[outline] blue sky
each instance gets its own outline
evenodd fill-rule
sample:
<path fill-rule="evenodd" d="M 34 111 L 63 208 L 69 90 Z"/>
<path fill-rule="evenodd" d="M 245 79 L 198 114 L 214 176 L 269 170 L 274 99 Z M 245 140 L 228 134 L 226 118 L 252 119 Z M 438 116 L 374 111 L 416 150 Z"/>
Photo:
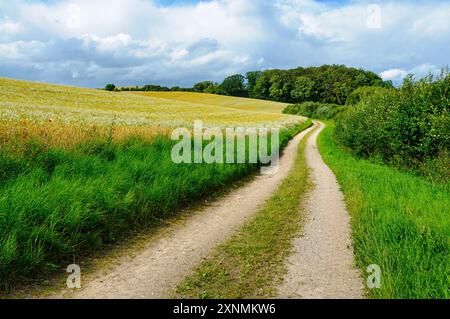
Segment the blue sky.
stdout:
<path fill-rule="evenodd" d="M 119 85 L 141 85 L 149 83 L 188 86 L 202 80 L 220 81 L 227 75 L 268 68 L 285 68 L 337 63 L 372 70 L 399 84 L 406 74 L 413 73 L 420 77 L 430 72 L 437 73 L 442 66 L 450 64 L 450 1 L 425 1 L 287 0 L 216 0 L 212 1 L 174 0 L 0 0 L 0 76 L 90 87 L 99 87 L 110 81 Z"/>

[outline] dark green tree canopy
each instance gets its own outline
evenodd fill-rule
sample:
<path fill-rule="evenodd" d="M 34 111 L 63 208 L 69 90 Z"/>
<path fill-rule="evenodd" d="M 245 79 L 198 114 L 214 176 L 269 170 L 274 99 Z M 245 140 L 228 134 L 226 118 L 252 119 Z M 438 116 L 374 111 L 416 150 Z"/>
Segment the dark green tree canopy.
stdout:
<path fill-rule="evenodd" d="M 223 91 L 226 95 L 237 96 L 247 96 L 247 89 L 245 83 L 245 77 L 242 75 L 238 74 L 227 77 L 224 81 L 221 86 Z"/>
<path fill-rule="evenodd" d="M 216 85 L 211 81 L 202 81 L 204 82 L 200 82 L 194 85 L 193 90 L 194 88 L 194 91 L 203 93 L 209 89 L 213 88 Z"/>
<path fill-rule="evenodd" d="M 292 99 L 294 99 L 298 102 L 302 102 L 310 100 L 311 97 L 313 92 L 315 82 L 309 78 L 305 76 L 300 76 L 295 80 L 293 90 L 291 91 L 291 95 Z"/>
<path fill-rule="evenodd" d="M 249 93 L 249 96 L 253 96 L 254 95 L 254 91 L 257 83 L 257 80 L 261 77 L 262 73 L 261 71 L 252 71 L 246 73 L 247 85 L 247 89 Z"/>
<path fill-rule="evenodd" d="M 325 65 L 318 67 L 299 68 L 287 70 L 266 70 L 262 72 L 249 72 L 253 81 L 257 73 L 256 82 L 250 89 L 251 80 L 248 77 L 249 96 L 255 98 L 259 98 L 291 103 L 297 103 L 307 101 L 319 102 L 324 103 L 345 104 L 348 95 L 358 87 L 365 86 L 393 87 L 390 81 L 385 82 L 376 74 L 370 71 L 347 67 L 343 65 Z"/>
<path fill-rule="evenodd" d="M 108 91 L 114 91 L 116 88 L 117 87 L 113 84 L 108 84 L 105 86 L 105 90 Z"/>

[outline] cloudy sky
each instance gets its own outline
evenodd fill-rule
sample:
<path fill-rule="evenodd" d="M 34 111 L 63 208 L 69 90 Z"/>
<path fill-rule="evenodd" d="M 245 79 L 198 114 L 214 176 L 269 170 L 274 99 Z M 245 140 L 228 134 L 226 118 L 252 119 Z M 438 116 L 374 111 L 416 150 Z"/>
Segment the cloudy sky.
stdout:
<path fill-rule="evenodd" d="M 120 85 L 141 85 L 149 83 L 186 86 L 207 79 L 219 81 L 229 74 L 244 73 L 249 70 L 330 64 L 342 64 L 370 69 L 395 82 L 400 81 L 409 72 L 420 76 L 439 70 L 442 66 L 450 64 L 450 1 L 426 0 L 409 1 L 293 0 L 170 0 L 0 0 L 0 76 L 90 87 L 101 87 L 110 82 Z"/>

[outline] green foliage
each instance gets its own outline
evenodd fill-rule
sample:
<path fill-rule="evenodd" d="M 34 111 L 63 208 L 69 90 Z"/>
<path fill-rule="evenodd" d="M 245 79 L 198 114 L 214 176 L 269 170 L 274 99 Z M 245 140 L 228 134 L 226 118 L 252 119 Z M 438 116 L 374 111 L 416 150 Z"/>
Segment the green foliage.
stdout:
<path fill-rule="evenodd" d="M 146 85 L 141 88 L 141 91 L 169 91 L 171 90 L 167 87 L 158 85 Z"/>
<path fill-rule="evenodd" d="M 348 95 L 346 102 L 346 105 L 354 105 L 358 104 L 361 100 L 368 98 L 371 95 L 380 92 L 386 92 L 386 90 L 391 90 L 392 88 L 379 87 L 373 86 L 364 86 L 358 88 Z"/>
<path fill-rule="evenodd" d="M 192 90 L 188 89 L 186 90 L 202 93 L 225 95 L 225 93 L 223 90 L 221 85 L 213 82 L 211 81 L 205 81 L 195 84 Z M 172 91 L 176 91 L 173 89 L 172 87 Z"/>
<path fill-rule="evenodd" d="M 116 87 L 114 84 L 108 84 L 105 86 L 105 90 L 108 91 L 115 91 Z"/>
<path fill-rule="evenodd" d="M 314 82 L 310 79 L 309 78 L 304 76 L 299 76 L 295 81 L 293 90 L 291 92 L 291 97 L 299 102 L 301 102 L 308 101 L 311 97 L 313 90 L 314 86 Z"/>
<path fill-rule="evenodd" d="M 222 95 L 226 95 L 220 84 L 215 83 L 212 85 L 205 89 L 204 93 L 215 94 Z"/>
<path fill-rule="evenodd" d="M 291 105 L 287 106 L 282 112 L 286 114 L 291 114 L 304 116 L 309 118 L 324 119 L 329 119 L 333 118 L 338 114 L 348 108 L 339 105 L 333 104 L 326 104 L 314 102 L 303 102 L 305 103 Z"/>
<path fill-rule="evenodd" d="M 292 83 L 291 81 L 287 81 L 284 75 L 279 73 L 279 74 L 272 75 L 269 80 L 270 82 L 269 95 L 269 99 L 272 100 L 285 102 L 288 100 L 284 97 L 290 96 L 289 95 L 293 88 Z"/>
<path fill-rule="evenodd" d="M 340 143 L 352 149 L 358 156 L 375 158 L 384 162 L 411 169 L 427 174 L 433 172 L 431 178 L 447 180 L 450 176 L 449 172 L 450 126 L 449 110 L 450 106 L 450 75 L 444 72 L 442 76 L 435 80 L 430 76 L 416 82 L 409 76 L 400 90 L 378 90 L 362 97 L 360 103 L 338 117 L 335 134 Z"/>
<path fill-rule="evenodd" d="M 175 164 L 170 157 L 174 142 L 166 137 L 158 137 L 151 141 L 135 137 L 119 142 L 113 142 L 109 139 L 95 139 L 86 141 L 72 149 L 48 148 L 36 142 L 30 143 L 23 154 L 7 154 L 5 150 L 0 152 L 0 290 L 22 278 L 40 277 L 71 261 L 74 256 L 102 248 L 105 244 L 115 242 L 134 229 L 153 224 L 157 221 L 172 216 L 182 207 L 199 200 L 227 187 L 233 182 L 255 171 L 257 164 Z M 282 147 L 297 132 L 300 126 L 281 131 L 280 138 Z"/>
<path fill-rule="evenodd" d="M 318 143 L 320 151 L 325 161 L 335 173 L 345 197 L 346 203 L 351 215 L 353 240 L 357 264 L 364 275 L 369 265 L 376 264 L 380 266 L 382 273 L 380 289 L 367 289 L 367 295 L 372 298 L 415 298 L 446 299 L 450 298 L 449 282 L 450 258 L 450 188 L 448 183 L 436 185 L 423 178 L 383 165 L 355 157 L 337 144 L 333 138 L 333 129 L 330 124 L 319 137 Z"/>
<path fill-rule="evenodd" d="M 211 81 L 202 81 L 204 82 L 200 82 L 194 85 L 193 89 L 197 92 L 203 93 L 207 90 L 210 90 L 215 84 Z"/>
<path fill-rule="evenodd" d="M 221 85 L 221 87 L 223 91 L 226 95 L 243 97 L 248 95 L 247 90 L 245 84 L 245 77 L 239 74 L 235 74 L 237 75 L 233 75 L 226 78 Z"/>
<path fill-rule="evenodd" d="M 254 97 L 256 96 L 255 89 L 256 84 L 258 80 L 262 73 L 261 71 L 252 71 L 246 73 L 247 84 L 247 88 L 250 97 Z"/>
<path fill-rule="evenodd" d="M 158 91 L 170 91 L 171 89 L 165 86 L 155 85 L 149 84 L 141 87 L 137 86 L 135 87 L 123 87 L 119 89 L 115 89 L 117 90 L 122 91 L 143 91 L 147 92 Z M 184 89 L 177 87 L 176 86 L 176 90 L 182 91 Z"/>
<path fill-rule="evenodd" d="M 256 82 L 250 91 L 250 97 L 272 100 L 290 103 L 298 103 L 307 100 L 317 102 L 343 105 L 346 102 L 347 96 L 357 88 L 363 86 L 369 86 L 392 87 L 392 83 L 383 81 L 378 75 L 372 72 L 359 69 L 351 68 L 341 65 L 324 65 L 319 67 L 298 68 L 289 70 L 267 70 L 259 73 Z"/>

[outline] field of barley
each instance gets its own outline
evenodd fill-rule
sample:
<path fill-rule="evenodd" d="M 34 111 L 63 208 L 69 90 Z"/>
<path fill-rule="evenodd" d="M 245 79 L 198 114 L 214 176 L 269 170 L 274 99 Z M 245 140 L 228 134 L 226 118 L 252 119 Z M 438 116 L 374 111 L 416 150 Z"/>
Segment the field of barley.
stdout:
<path fill-rule="evenodd" d="M 202 120 L 205 127 L 245 127 L 254 126 L 283 127 L 298 123 L 298 117 L 281 114 L 282 103 L 218 96 L 192 93 L 186 94 L 161 92 L 156 95 L 146 93 L 142 95 L 71 87 L 0 78 L 0 137 L 4 147 L 19 134 L 21 139 L 35 138 L 53 145 L 68 146 L 76 144 L 94 134 L 110 134 L 116 139 L 131 135 L 150 136 L 166 134 L 176 127 L 192 127 L 194 120 Z"/>
<path fill-rule="evenodd" d="M 221 96 L 215 95 L 178 92 L 133 93 L 117 92 L 113 93 L 100 90 L 87 89 L 7 79 L 0 78 L 0 115 L 2 120 L 16 120 L 25 119 L 35 121 L 45 121 L 52 120 L 64 123 L 77 123 L 101 125 L 108 125 L 114 120 L 116 125 L 176 127 L 182 125 L 190 126 L 196 118 L 204 121 L 205 126 L 249 126 L 260 125 L 280 127 L 298 121 L 297 117 L 282 115 L 281 111 L 286 105 L 282 103 Z"/>
<path fill-rule="evenodd" d="M 158 96 L 113 92 L 4 79 L 0 80 L 0 290 L 6 290 L 16 283 L 45 276 L 66 266 L 72 258 L 97 251 L 141 227 L 158 224 L 162 220 L 174 215 L 182 208 L 228 187 L 234 182 L 255 171 L 259 164 L 175 164 L 171 159 L 171 150 L 175 142 L 170 140 L 169 134 L 175 126 L 192 127 L 194 120 L 202 120 L 205 127 L 268 126 L 281 127 L 281 142 L 285 145 L 289 139 L 301 129 L 303 118 L 275 113 L 280 103 L 252 100 L 246 103 L 241 99 L 227 98 L 196 94 L 185 96 Z"/>
<path fill-rule="evenodd" d="M 284 103 L 270 101 L 226 96 L 203 93 L 183 92 L 134 92 L 134 94 L 150 97 L 168 99 L 174 101 L 174 102 L 181 101 L 198 104 L 206 106 L 215 106 L 232 108 L 238 110 L 254 111 L 280 114 L 288 106 Z"/>

